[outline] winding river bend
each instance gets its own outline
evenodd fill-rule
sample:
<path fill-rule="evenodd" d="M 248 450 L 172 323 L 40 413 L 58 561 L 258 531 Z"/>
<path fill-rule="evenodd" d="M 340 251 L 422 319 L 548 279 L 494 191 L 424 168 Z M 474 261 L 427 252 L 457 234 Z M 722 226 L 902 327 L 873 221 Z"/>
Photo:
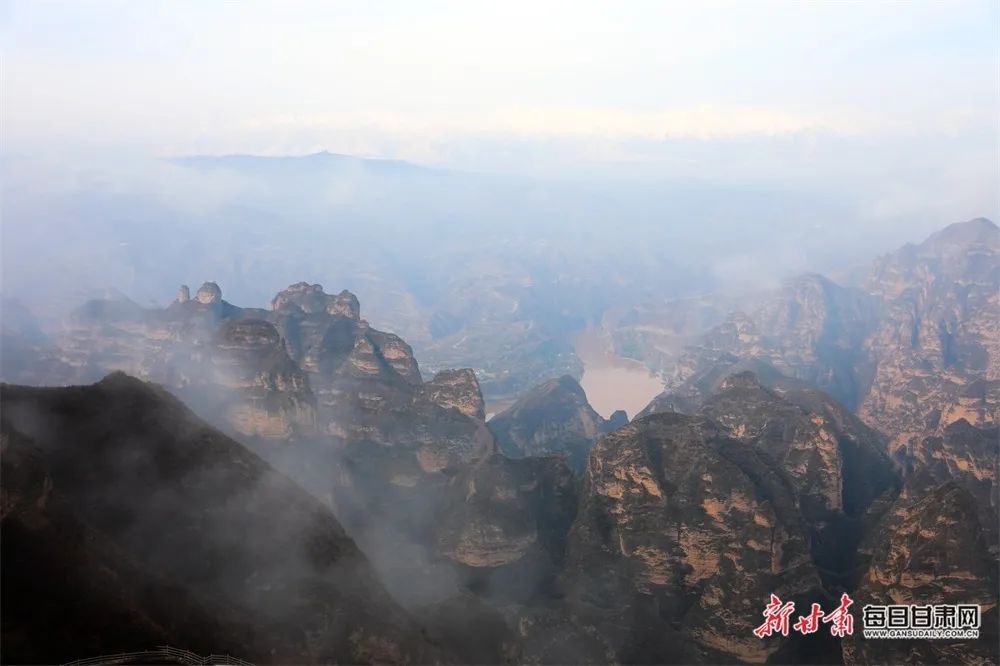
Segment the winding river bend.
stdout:
<path fill-rule="evenodd" d="M 642 364 L 634 360 L 614 355 L 610 337 L 602 327 L 596 326 L 585 330 L 574 339 L 574 350 L 585 366 L 581 384 L 590 403 L 599 414 L 607 418 L 615 409 L 624 409 L 630 419 L 664 389 L 662 380 Z"/>

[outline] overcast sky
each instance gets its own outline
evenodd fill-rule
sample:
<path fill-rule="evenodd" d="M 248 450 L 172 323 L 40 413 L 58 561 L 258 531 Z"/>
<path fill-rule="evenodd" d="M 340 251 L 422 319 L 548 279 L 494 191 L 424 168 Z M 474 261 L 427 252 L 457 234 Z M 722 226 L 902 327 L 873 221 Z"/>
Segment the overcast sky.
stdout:
<path fill-rule="evenodd" d="M 480 170 L 567 172 L 626 166 L 633 173 L 817 181 L 883 178 L 888 188 L 908 179 L 965 189 L 959 196 L 989 204 L 995 193 L 1000 74 L 997 2 L 580 2 L 206 2 L 91 2 L 3 3 L 5 139 L 13 154 L 59 153 L 71 149 L 125 149 L 156 155 L 203 153 L 297 154 L 323 150 Z"/>

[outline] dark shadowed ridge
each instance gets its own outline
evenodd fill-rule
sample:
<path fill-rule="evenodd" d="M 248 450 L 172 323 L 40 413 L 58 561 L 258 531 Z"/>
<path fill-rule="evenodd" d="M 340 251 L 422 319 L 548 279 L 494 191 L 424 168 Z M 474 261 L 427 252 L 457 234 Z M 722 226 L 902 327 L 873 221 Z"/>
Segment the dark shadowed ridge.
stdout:
<path fill-rule="evenodd" d="M 2 385 L 3 503 L 3 654 L 7 663 L 59 663 L 86 656 L 147 649 L 163 643 L 203 653 L 230 653 L 258 663 L 430 662 L 441 658 L 412 620 L 387 595 L 364 557 L 327 508 L 240 444 L 208 426 L 163 389 L 116 372 L 94 385 L 56 388 Z"/>
<path fill-rule="evenodd" d="M 508 409 L 490 420 L 488 426 L 496 441 L 498 450 L 506 456 L 517 458 L 528 456 L 549 455 L 565 456 L 570 467 L 580 472 L 585 465 L 588 454 L 599 437 L 621 423 L 623 415 L 616 415 L 614 422 L 605 420 L 588 403 L 584 390 L 574 378 L 564 375 L 535 387 Z"/>

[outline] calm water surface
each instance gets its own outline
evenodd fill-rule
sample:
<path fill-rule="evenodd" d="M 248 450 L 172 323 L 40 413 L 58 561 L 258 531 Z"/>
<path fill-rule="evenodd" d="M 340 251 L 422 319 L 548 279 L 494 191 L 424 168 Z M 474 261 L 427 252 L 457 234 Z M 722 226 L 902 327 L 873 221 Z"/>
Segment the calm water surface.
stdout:
<path fill-rule="evenodd" d="M 624 409 L 630 418 L 645 407 L 651 400 L 663 390 L 663 381 L 640 362 L 618 356 L 613 353 L 610 338 L 602 328 L 594 327 L 584 331 L 574 340 L 574 347 L 577 355 L 584 364 L 584 372 L 581 383 L 589 402 L 600 415 L 607 417 L 617 409 Z"/>

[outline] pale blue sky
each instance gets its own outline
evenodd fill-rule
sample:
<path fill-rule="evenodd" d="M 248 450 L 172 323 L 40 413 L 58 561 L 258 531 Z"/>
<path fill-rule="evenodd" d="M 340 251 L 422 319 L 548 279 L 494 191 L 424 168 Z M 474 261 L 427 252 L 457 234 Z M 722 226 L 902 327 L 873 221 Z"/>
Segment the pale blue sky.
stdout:
<path fill-rule="evenodd" d="M 8 149 L 20 153 L 119 148 L 151 154 L 229 153 L 292 154 L 324 150 L 480 170 L 564 172 L 626 165 L 634 172 L 768 179 L 886 178 L 893 187 L 915 175 L 944 184 L 959 183 L 988 204 L 995 191 L 1000 65 L 997 2 L 503 2 L 193 2 L 91 2 L 9 3 L 4 5 L 5 130 Z"/>

